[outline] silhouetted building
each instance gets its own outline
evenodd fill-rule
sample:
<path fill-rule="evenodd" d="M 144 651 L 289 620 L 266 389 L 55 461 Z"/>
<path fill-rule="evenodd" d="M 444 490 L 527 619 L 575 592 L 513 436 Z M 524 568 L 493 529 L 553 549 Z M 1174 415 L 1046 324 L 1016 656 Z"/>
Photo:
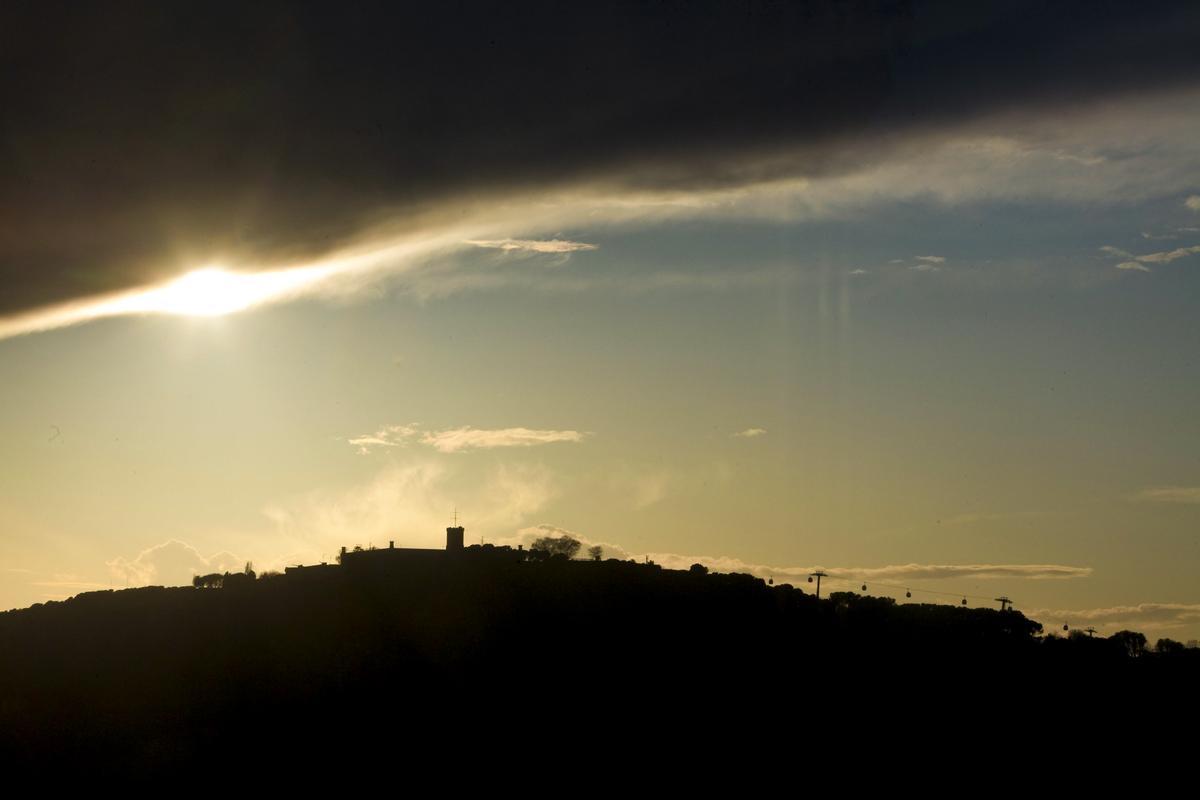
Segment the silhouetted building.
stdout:
<path fill-rule="evenodd" d="M 446 528 L 446 545 L 444 549 L 422 548 L 397 548 L 393 539 L 386 548 L 342 548 L 339 558 L 340 565 L 350 571 L 367 570 L 374 572 L 379 570 L 398 571 L 428 567 L 445 564 L 451 560 L 475 563 L 480 559 L 513 563 L 524 561 L 528 553 L 520 546 L 515 549 L 507 546 L 481 545 L 464 546 L 465 528 L 460 525 Z M 290 568 L 287 572 L 291 574 L 295 568 Z"/>
<path fill-rule="evenodd" d="M 290 578 L 311 579 L 318 579 L 340 573 L 338 564 L 330 564 L 323 562 L 321 564 L 313 565 L 299 565 L 286 567 L 284 571 L 286 576 Z"/>

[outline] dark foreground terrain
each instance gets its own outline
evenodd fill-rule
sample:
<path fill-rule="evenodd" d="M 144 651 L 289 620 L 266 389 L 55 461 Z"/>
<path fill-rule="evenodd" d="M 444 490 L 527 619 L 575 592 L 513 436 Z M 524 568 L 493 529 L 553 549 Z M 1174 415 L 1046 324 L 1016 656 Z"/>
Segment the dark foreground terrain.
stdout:
<path fill-rule="evenodd" d="M 373 571 L 332 568 L 317 573 L 231 581 L 222 588 L 150 588 L 84 594 L 67 601 L 0 614 L 0 752 L 7 765 L 48 772 L 66 768 L 145 776 L 273 770 L 292 774 L 349 763 L 403 764 L 424 769 L 463 759 L 479 768 L 550 768 L 563 764 L 656 762 L 683 745 L 694 759 L 767 744 L 795 755 L 811 743 L 842 739 L 855 749 L 881 740 L 974 741 L 980 747 L 1018 731 L 1028 739 L 1065 724 L 1116 731 L 1138 714 L 1194 715 L 1200 675 L 1200 650 L 1144 651 L 1128 638 L 1049 637 L 1019 612 L 912 604 L 842 593 L 823 598 L 744 575 L 709 575 L 617 561 L 520 563 L 466 558 Z"/>

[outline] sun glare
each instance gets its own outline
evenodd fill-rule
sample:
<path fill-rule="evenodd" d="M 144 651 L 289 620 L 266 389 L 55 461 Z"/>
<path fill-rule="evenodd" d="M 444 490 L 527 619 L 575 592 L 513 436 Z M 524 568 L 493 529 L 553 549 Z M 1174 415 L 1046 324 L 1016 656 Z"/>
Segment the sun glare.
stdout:
<path fill-rule="evenodd" d="M 159 314 L 200 317 L 218 317 L 273 303 L 282 302 L 317 293 L 332 279 L 408 264 L 420 255 L 463 239 L 456 233 L 414 242 L 405 241 L 388 243 L 356 253 L 347 253 L 315 263 L 260 271 L 231 271 L 219 265 L 209 265 L 190 271 L 167 283 L 100 297 L 82 299 L 10 317 L 0 316 L 0 339 L 79 324 L 113 316 Z M 348 289 L 343 283 L 340 292 L 344 295 Z"/>
<path fill-rule="evenodd" d="M 191 271 L 155 292 L 155 309 L 164 313 L 199 316 L 217 316 L 243 310 L 255 301 L 257 292 L 252 284 L 253 276 L 236 274 L 214 267 Z"/>
<path fill-rule="evenodd" d="M 110 311 L 118 313 L 159 313 L 192 316 L 219 316 L 233 313 L 287 297 L 329 276 L 332 268 L 322 265 L 258 272 L 232 272 L 217 266 L 211 266 L 191 271 L 171 282 L 156 288 L 142 291 L 118 300 Z"/>

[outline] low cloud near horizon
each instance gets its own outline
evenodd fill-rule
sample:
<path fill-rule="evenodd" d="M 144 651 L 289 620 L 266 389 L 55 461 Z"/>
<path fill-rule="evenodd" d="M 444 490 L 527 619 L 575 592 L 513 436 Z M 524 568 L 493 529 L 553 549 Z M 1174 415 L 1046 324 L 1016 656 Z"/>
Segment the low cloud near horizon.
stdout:
<path fill-rule="evenodd" d="M 1164 630 L 1200 623 L 1200 604 L 1164 603 L 1140 603 L 1142 604 L 1100 608 L 1067 610 L 1063 609 L 1031 609 L 1025 615 L 1039 620 L 1051 630 L 1064 623 L 1077 628 L 1088 626 L 1095 627 L 1107 633 L 1124 628 L 1133 627 L 1149 630 Z"/>
<path fill-rule="evenodd" d="M 206 558 L 193 546 L 177 539 L 172 539 L 148 548 L 130 560 L 120 556 L 106 563 L 115 580 L 134 587 L 152 585 L 182 585 L 190 583 L 194 575 L 214 572 L 241 571 L 247 562 L 224 550 Z"/>
<path fill-rule="evenodd" d="M 548 524 L 542 524 L 519 530 L 515 536 L 500 539 L 498 543 L 529 546 L 535 539 L 547 536 L 559 537 L 566 535 L 579 540 L 584 548 L 598 545 L 604 548 L 606 558 L 643 560 L 647 558 L 665 568 L 686 570 L 696 562 L 716 572 L 749 574 L 762 578 L 807 580 L 809 575 L 819 570 L 828 574 L 831 578 L 866 582 L 890 580 L 936 580 L 966 578 L 979 579 L 1012 579 L 1057 580 L 1087 578 L 1092 574 L 1092 567 L 1046 564 L 908 564 L 873 567 L 777 566 L 756 564 L 732 557 L 653 552 L 635 553 L 618 544 L 593 539 L 580 533 Z"/>

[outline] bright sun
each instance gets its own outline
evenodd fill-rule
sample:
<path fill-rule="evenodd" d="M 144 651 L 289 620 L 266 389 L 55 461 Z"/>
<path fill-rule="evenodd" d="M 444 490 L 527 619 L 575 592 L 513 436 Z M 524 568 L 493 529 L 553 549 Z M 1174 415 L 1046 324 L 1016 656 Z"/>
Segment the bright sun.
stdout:
<path fill-rule="evenodd" d="M 263 271 L 235 272 L 213 265 L 191 271 L 168 283 L 98 299 L 92 302 L 66 304 L 9 321 L 0 320 L 0 339 L 26 332 L 50 329 L 106 317 L 130 314 L 168 314 L 188 316 L 216 317 L 302 295 L 345 268 L 344 262 L 331 262 Z"/>
<path fill-rule="evenodd" d="M 233 273 L 214 267 L 210 267 L 190 272 L 155 292 L 154 304 L 160 312 L 199 316 L 217 316 L 242 310 L 256 301 L 258 292 L 253 284 L 253 276 Z"/>
<path fill-rule="evenodd" d="M 258 272 L 231 272 L 215 265 L 194 270 L 165 285 L 135 293 L 120 299 L 106 308 L 107 313 L 161 313 L 194 316 L 221 316 L 280 299 L 293 294 L 327 277 L 332 269 L 322 265 Z"/>

